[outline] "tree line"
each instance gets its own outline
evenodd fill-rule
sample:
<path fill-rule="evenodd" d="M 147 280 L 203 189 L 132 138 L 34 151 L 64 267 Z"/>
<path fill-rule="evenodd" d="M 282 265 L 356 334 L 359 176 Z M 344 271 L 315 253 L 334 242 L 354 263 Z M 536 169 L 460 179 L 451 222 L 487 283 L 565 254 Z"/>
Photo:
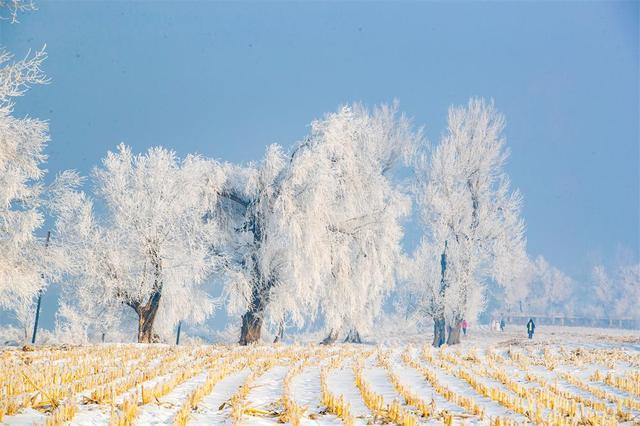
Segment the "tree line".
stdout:
<path fill-rule="evenodd" d="M 320 320 L 328 335 L 326 342 L 333 342 L 341 332 L 359 340 L 359 333 L 369 329 L 390 292 L 400 284 L 416 307 L 435 321 L 436 344 L 441 344 L 446 323 L 451 344 L 459 339 L 459 320 L 475 316 L 482 306 L 484 281 L 490 277 L 503 286 L 513 285 L 526 256 L 519 193 L 511 191 L 503 167 L 506 154 L 502 132 L 503 119 L 491 103 L 473 98 L 467 106 L 451 108 L 448 128 L 440 144 L 433 149 L 394 104 L 369 109 L 359 104 L 348 105 L 311 123 L 309 135 L 288 150 L 279 145 L 268 146 L 262 161 L 238 165 L 193 155 L 180 158 L 173 151 L 158 146 L 139 154 L 122 144 L 106 156 L 87 179 L 72 170 L 63 171 L 49 187 L 42 185 L 44 150 L 49 138 L 47 122 L 13 116 L 13 99 L 23 94 L 27 87 L 47 81 L 40 69 L 45 53 L 14 62 L 5 54 L 0 87 L 1 112 L 2 234 L 1 303 L 28 319 L 34 302 L 46 282 L 60 281 L 63 293 L 57 318 L 63 326 L 74 327 L 80 335 L 103 335 L 125 321 L 136 321 L 138 342 L 151 342 L 157 339 L 155 328 L 171 328 L 183 321 L 198 325 L 211 316 L 218 305 L 224 304 L 229 313 L 241 316 L 240 344 L 257 342 L 265 325 L 281 333 L 288 326 L 301 327 Z M 415 255 L 402 251 L 403 225 L 415 203 L 422 217 L 424 236 Z M 46 212 L 54 218 L 51 240 L 46 249 L 36 236 Z M 401 180 L 396 172 L 402 167 L 413 170 L 412 178 Z M 221 288 L 222 296 L 211 297 L 215 286 Z M 90 180 L 91 194 L 84 190 Z"/>

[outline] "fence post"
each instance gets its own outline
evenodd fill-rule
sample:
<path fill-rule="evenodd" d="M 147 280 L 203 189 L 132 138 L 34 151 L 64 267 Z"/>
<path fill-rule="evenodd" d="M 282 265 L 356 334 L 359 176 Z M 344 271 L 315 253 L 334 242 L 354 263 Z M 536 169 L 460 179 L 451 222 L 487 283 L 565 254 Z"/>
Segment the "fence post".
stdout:
<path fill-rule="evenodd" d="M 176 345 L 179 345 L 181 329 L 181 325 L 182 321 L 179 321 L 178 326 L 177 332 Z"/>
<path fill-rule="evenodd" d="M 41 303 L 43 288 L 41 287 L 38 292 L 38 298 L 35 317 L 34 327 L 31 342 L 33 344 L 35 344 L 40 313 Z M 47 248 L 49 244 L 50 236 L 50 230 L 47 233 L 45 244 L 45 248 Z M 41 273 L 41 277 L 44 281 L 44 273 Z"/>

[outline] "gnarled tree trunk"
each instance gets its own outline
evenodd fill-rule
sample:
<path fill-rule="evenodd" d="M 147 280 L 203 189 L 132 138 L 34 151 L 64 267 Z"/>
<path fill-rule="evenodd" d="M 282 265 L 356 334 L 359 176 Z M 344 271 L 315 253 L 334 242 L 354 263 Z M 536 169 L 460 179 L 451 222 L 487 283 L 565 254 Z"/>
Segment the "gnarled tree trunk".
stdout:
<path fill-rule="evenodd" d="M 246 345 L 258 342 L 261 338 L 261 333 L 263 322 L 263 315 L 268 302 L 268 293 L 269 287 L 266 285 L 255 285 L 252 291 L 252 300 L 247 311 L 242 317 L 242 323 L 239 344 L 242 345 Z"/>
<path fill-rule="evenodd" d="M 139 317 L 138 326 L 138 343 L 153 343 L 157 342 L 157 339 L 153 332 L 153 328 L 161 297 L 161 290 L 155 290 L 146 305 L 138 305 L 136 311 Z"/>
<path fill-rule="evenodd" d="M 258 342 L 261 337 L 261 330 L 263 321 L 261 313 L 257 312 L 253 309 L 249 309 L 242 317 L 242 322 L 241 333 L 239 343 L 241 345 L 246 345 Z"/>
<path fill-rule="evenodd" d="M 239 345 L 246 345 L 258 342 L 261 337 L 261 332 L 263 321 L 263 315 L 269 302 L 271 288 L 275 285 L 275 281 L 273 277 L 265 276 L 259 266 L 260 262 L 259 256 L 256 251 L 252 256 L 253 272 L 253 276 L 251 300 L 248 310 L 242 317 L 242 324 Z M 247 226 L 253 233 L 253 240 L 257 248 L 263 243 L 265 237 L 262 232 L 261 220 L 254 210 L 252 211 Z"/>
<path fill-rule="evenodd" d="M 154 281 L 151 294 L 145 305 L 138 301 L 127 300 L 126 303 L 135 310 L 138 316 L 138 343 L 155 343 L 159 342 L 159 338 L 153 331 L 153 327 L 160 304 L 162 293 L 163 284 L 162 275 L 162 261 L 157 254 L 157 249 L 151 248 L 149 253 L 154 272 Z"/>
<path fill-rule="evenodd" d="M 438 318 L 434 320 L 434 336 L 432 344 L 434 347 L 438 347 L 442 346 L 445 342 L 445 322 L 444 318 Z"/>
<path fill-rule="evenodd" d="M 362 342 L 361 338 L 358 331 L 355 329 L 350 329 L 350 330 L 347 336 L 344 341 L 344 343 L 354 343 L 361 344 Z"/>
<path fill-rule="evenodd" d="M 448 326 L 448 332 L 447 345 L 452 345 L 459 344 L 461 340 L 461 325 L 460 321 L 456 321 L 455 325 L 453 326 Z"/>
<path fill-rule="evenodd" d="M 338 331 L 334 332 L 333 328 L 332 330 L 331 329 L 328 336 L 319 343 L 322 345 L 329 345 L 334 344 L 338 337 Z"/>

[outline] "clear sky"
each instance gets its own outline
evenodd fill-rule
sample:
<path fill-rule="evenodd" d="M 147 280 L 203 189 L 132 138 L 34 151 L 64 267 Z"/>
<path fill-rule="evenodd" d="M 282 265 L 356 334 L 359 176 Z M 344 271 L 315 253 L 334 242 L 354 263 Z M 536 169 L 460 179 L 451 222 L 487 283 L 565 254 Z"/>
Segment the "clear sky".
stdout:
<path fill-rule="evenodd" d="M 359 101 L 369 104 L 399 100 L 401 110 L 425 128 L 430 141 L 436 143 L 444 129 L 448 105 L 466 103 L 471 96 L 491 97 L 507 119 L 506 137 L 512 153 L 507 167 L 513 183 L 524 194 L 529 253 L 543 255 L 554 265 L 578 279 L 585 279 L 593 261 L 610 261 L 621 249 L 638 258 L 640 241 L 639 110 L 639 2 L 534 2 L 260 3 L 75 1 L 36 1 L 40 10 L 22 16 L 19 24 L 0 23 L 0 45 L 19 56 L 46 43 L 49 56 L 44 68 L 52 83 L 35 88 L 19 101 L 15 111 L 50 121 L 52 142 L 47 150 L 49 179 L 62 170 L 73 167 L 86 175 L 108 150 L 123 142 L 140 152 L 157 144 L 174 149 L 181 155 L 193 152 L 235 162 L 259 160 L 266 145 L 275 142 L 288 146 L 305 136 L 310 121 L 346 102 Z M 45 314 L 45 326 L 51 326 L 52 310 Z M 410 237 L 419 231 L 409 226 Z"/>

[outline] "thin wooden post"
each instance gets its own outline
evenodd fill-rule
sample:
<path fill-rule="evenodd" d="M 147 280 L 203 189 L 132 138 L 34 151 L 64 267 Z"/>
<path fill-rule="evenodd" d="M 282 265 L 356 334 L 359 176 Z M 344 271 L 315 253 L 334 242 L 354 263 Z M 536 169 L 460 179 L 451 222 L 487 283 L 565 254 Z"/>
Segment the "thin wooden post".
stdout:
<path fill-rule="evenodd" d="M 182 321 L 179 321 L 177 330 L 176 345 L 180 345 L 179 344 L 181 329 L 181 325 Z"/>
<path fill-rule="evenodd" d="M 33 344 L 35 344 L 40 313 L 41 303 L 42 298 L 43 288 L 41 287 L 38 293 L 38 298 L 35 317 L 34 327 L 31 342 Z M 45 248 L 47 248 L 49 244 L 50 236 L 50 230 L 47 233 L 45 244 Z M 42 272 L 41 277 L 44 281 L 44 275 Z"/>
<path fill-rule="evenodd" d="M 33 344 L 35 344 L 38 325 L 41 304 L 42 294 L 42 289 L 40 289 L 38 293 L 38 297 L 36 311 L 34 326 L 31 342 Z"/>

